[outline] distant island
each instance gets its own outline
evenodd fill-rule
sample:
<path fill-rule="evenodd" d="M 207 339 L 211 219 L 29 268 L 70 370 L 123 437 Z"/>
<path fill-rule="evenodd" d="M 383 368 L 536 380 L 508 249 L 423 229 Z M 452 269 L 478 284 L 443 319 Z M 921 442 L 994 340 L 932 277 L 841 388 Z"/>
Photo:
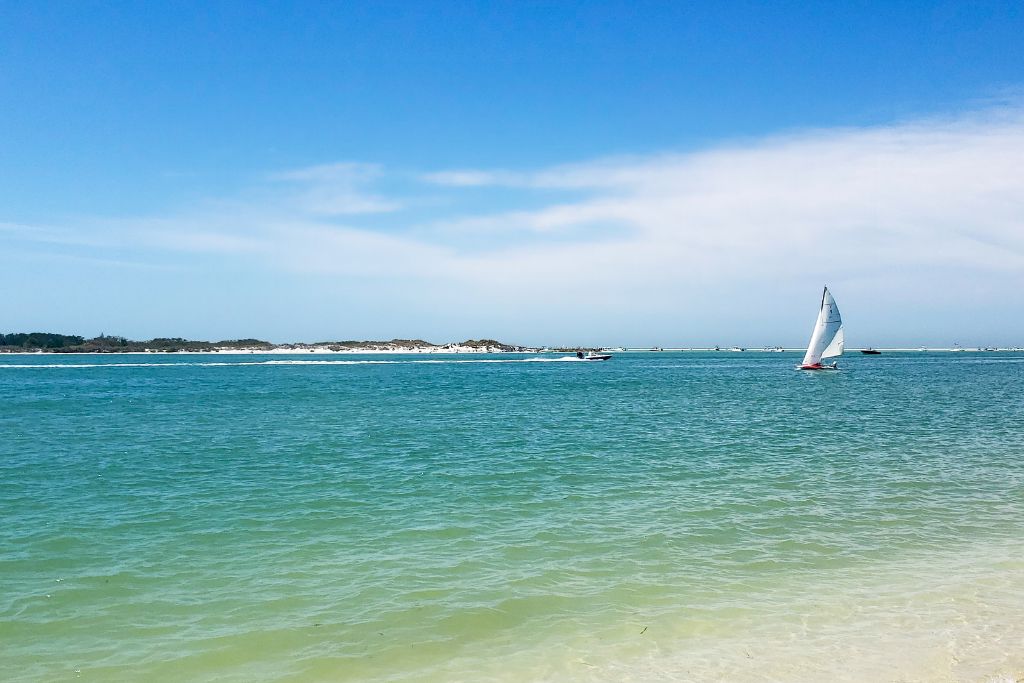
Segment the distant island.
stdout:
<path fill-rule="evenodd" d="M 51 353 L 139 353 L 143 352 L 190 353 L 202 352 L 241 353 L 359 352 L 366 353 L 376 352 L 387 353 L 401 352 L 410 353 L 474 353 L 535 352 L 541 349 L 507 344 L 491 339 L 468 340 L 456 343 L 436 344 L 419 339 L 393 339 L 389 341 L 326 341 L 322 342 L 277 344 L 257 339 L 238 339 L 213 342 L 190 340 L 182 338 L 157 338 L 146 341 L 134 341 L 121 336 L 102 335 L 90 339 L 77 335 L 67 335 L 52 333 L 22 333 L 0 334 L 0 353 L 46 352 Z M 576 347 L 552 350 L 576 351 Z"/>

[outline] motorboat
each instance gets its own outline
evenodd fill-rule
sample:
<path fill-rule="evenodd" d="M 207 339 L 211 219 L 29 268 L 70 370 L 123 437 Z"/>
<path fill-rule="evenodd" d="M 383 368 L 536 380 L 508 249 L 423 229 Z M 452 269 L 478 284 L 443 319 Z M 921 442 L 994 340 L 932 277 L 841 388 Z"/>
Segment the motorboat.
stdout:
<path fill-rule="evenodd" d="M 581 351 L 577 353 L 577 358 L 586 361 L 608 361 L 613 355 L 605 353 L 599 353 L 591 351 L 585 354 Z"/>

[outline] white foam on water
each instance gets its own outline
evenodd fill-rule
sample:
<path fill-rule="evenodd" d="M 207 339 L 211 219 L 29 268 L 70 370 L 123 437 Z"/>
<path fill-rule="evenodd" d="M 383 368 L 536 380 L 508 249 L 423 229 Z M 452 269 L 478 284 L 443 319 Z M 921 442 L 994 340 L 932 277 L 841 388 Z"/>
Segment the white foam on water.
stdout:
<path fill-rule="evenodd" d="M 223 366 L 234 365 L 237 363 L 176 363 L 74 363 L 52 364 L 4 364 L 0 363 L 0 369 L 77 369 L 125 367 L 166 367 L 199 366 L 207 365 L 212 366 L 219 365 Z"/>

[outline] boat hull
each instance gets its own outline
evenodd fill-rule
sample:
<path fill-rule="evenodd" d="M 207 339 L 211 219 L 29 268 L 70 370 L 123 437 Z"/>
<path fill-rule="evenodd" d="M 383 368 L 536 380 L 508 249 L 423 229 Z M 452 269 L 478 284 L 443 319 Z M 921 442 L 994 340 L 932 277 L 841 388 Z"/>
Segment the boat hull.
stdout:
<path fill-rule="evenodd" d="M 801 370 L 816 371 L 821 371 L 836 370 L 838 369 L 836 364 L 828 365 L 823 365 L 819 363 L 815 363 L 817 364 L 801 365 L 797 366 L 797 369 Z"/>

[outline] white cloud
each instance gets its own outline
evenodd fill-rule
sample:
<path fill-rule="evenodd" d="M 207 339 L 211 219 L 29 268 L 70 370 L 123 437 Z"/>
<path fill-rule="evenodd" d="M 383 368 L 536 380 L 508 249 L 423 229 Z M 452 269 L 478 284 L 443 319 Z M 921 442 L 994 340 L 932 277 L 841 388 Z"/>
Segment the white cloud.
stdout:
<path fill-rule="evenodd" d="M 511 185 L 520 184 L 515 181 L 519 176 L 505 172 L 500 172 L 477 170 L 452 170 L 422 174 L 420 179 L 425 182 L 440 185 L 455 187 L 475 187 L 499 185 Z"/>
<path fill-rule="evenodd" d="M 1024 320 L 1024 212 L 1024 109 L 1004 106 L 952 119 L 932 119 L 871 128 L 808 131 L 692 153 L 604 159 L 521 172 L 500 169 L 441 171 L 420 176 L 417 192 L 445 192 L 450 207 L 444 215 L 417 213 L 413 204 L 373 189 L 390 177 L 383 168 L 367 164 L 337 163 L 274 174 L 264 195 L 222 202 L 161 219 L 107 221 L 106 242 L 144 249 L 229 256 L 300 279 L 310 275 L 368 282 L 362 294 L 370 297 L 379 282 L 402 283 L 378 292 L 398 298 L 381 304 L 399 307 L 458 300 L 440 315 L 500 325 L 503 317 L 540 325 L 589 326 L 595 338 L 619 325 L 649 325 L 655 341 L 689 325 L 716 325 L 731 332 L 789 314 L 794 298 L 829 281 L 839 298 L 880 321 L 908 304 L 942 316 L 1001 291 L 1004 319 Z M 502 193 L 507 211 L 481 211 L 469 196 L 480 186 Z M 74 229 L 39 233 L 39 240 L 75 242 Z M 364 224 L 370 213 L 387 214 L 386 228 Z"/>
<path fill-rule="evenodd" d="M 378 165 L 347 162 L 314 166 L 277 173 L 270 176 L 270 180 L 294 185 L 300 188 L 299 192 L 291 197 L 294 206 L 302 211 L 326 216 L 390 212 L 401 208 L 397 202 L 365 191 L 365 187 L 382 176 L 382 169 Z"/>
<path fill-rule="evenodd" d="M 664 316 L 677 318 L 676 330 L 703 323 L 730 330 L 772 325 L 771 316 L 788 315 L 797 296 L 829 281 L 868 330 L 914 340 L 915 329 L 884 330 L 899 311 L 928 311 L 933 320 L 901 324 L 957 329 L 968 310 L 983 311 L 990 332 L 1002 330 L 1014 340 L 1024 333 L 1024 240 L 1024 111 L 1002 107 L 954 119 L 934 119 L 866 129 L 817 130 L 688 154 L 666 154 L 643 158 L 607 159 L 517 174 L 482 172 L 475 177 L 518 192 L 528 188 L 572 191 L 578 198 L 532 209 L 460 217 L 435 224 L 439 234 L 489 234 L 496 247 L 459 256 L 466 279 L 487 282 L 493 292 L 514 291 L 552 309 L 560 305 L 544 302 L 544 292 L 560 291 L 572 304 L 560 308 L 567 317 L 590 310 L 582 324 L 599 325 L 602 314 L 614 318 L 632 316 L 638 307 L 650 310 L 642 324 L 671 329 Z M 621 228 L 610 232 L 598 228 L 611 225 Z"/>
<path fill-rule="evenodd" d="M 536 210 L 458 219 L 453 226 L 492 231 L 529 231 L 553 234 L 589 224 L 615 224 L 630 228 L 631 239 L 616 242 L 623 268 L 637 267 L 633 275 L 637 283 L 663 281 L 663 274 L 653 269 L 668 260 L 677 265 L 674 279 L 685 278 L 677 266 L 695 267 L 701 278 L 716 270 L 722 279 L 820 268 L 814 264 L 842 264 L 850 268 L 913 265 L 948 266 L 1019 271 L 1024 265 L 1024 176 L 1018 169 L 1024 154 L 1024 119 L 1018 111 L 949 121 L 935 121 L 864 130 L 821 131 L 771 140 L 753 146 L 615 162 L 604 161 L 539 171 L 525 180 L 527 185 L 549 188 L 590 188 L 588 198 Z M 599 270 L 600 243 L 572 247 L 574 267 L 581 277 Z M 545 255 L 507 253 L 507 258 L 534 270 Z M 545 253 L 556 256 L 567 248 L 559 243 Z"/>

